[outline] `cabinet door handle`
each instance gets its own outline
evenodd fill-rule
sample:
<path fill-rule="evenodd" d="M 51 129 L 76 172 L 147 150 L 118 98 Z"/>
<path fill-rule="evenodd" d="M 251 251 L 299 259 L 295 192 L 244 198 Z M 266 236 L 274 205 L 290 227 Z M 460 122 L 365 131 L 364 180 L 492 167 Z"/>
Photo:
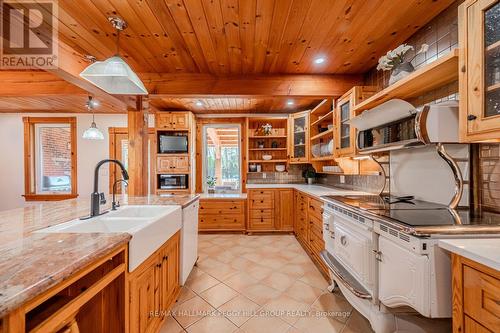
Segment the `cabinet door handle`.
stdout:
<path fill-rule="evenodd" d="M 467 118 L 468 121 L 472 121 L 478 118 L 476 117 L 478 116 L 472 115 L 468 115 Z"/>

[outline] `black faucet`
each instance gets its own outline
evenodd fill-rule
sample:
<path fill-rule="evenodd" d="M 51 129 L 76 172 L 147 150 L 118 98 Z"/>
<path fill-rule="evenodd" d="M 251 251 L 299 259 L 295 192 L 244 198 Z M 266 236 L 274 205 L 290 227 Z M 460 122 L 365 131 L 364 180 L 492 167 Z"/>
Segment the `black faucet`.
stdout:
<path fill-rule="evenodd" d="M 112 206 L 111 210 L 116 210 L 119 206 L 120 208 L 120 202 L 115 200 L 116 196 L 116 185 L 121 182 L 122 182 L 127 185 L 128 185 L 128 182 L 124 179 L 119 179 L 115 181 L 112 188 L 113 189 L 112 198 Z"/>
<path fill-rule="evenodd" d="M 129 178 L 128 174 L 123 164 L 119 160 L 111 159 L 106 159 L 97 163 L 94 172 L 94 186 L 93 193 L 91 193 L 91 209 L 89 218 L 90 218 L 104 214 L 100 212 L 100 205 L 107 203 L 105 198 L 104 193 L 99 193 L 98 188 L 99 169 L 103 164 L 108 163 L 116 163 L 121 169 L 123 180 L 128 180 Z"/>

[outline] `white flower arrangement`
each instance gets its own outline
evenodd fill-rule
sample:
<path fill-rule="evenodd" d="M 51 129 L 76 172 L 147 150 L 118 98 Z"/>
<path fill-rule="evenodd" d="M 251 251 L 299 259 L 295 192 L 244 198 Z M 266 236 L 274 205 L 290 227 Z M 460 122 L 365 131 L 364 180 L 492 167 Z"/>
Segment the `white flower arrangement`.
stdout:
<path fill-rule="evenodd" d="M 395 49 L 387 52 L 387 54 L 379 58 L 378 64 L 377 66 L 377 70 L 391 70 L 396 67 L 405 62 L 404 58 L 407 52 L 415 48 L 414 47 L 406 44 L 402 44 Z M 427 44 L 422 44 L 421 48 L 415 55 L 412 59 L 407 61 L 410 62 L 419 54 L 423 53 L 427 51 L 429 47 Z"/>

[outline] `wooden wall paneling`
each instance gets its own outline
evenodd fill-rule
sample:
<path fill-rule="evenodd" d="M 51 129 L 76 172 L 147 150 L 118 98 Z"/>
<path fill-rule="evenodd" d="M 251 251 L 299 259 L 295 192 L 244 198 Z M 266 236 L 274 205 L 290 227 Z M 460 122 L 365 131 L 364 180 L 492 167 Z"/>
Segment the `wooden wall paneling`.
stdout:
<path fill-rule="evenodd" d="M 129 109 L 128 114 L 128 136 L 129 140 L 128 147 L 128 171 L 130 179 L 129 178 L 128 194 L 133 195 L 140 196 L 148 194 L 148 172 L 147 168 L 148 164 L 148 111 L 143 108 L 142 99 L 141 97 L 137 97 L 137 105 L 135 109 Z"/>

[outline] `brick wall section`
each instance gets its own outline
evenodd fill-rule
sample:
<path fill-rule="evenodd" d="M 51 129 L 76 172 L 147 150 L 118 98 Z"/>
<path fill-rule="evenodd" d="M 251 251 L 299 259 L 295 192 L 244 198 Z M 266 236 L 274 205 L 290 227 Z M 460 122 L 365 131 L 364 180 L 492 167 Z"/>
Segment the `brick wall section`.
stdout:
<path fill-rule="evenodd" d="M 42 159 L 43 157 L 43 172 L 44 176 L 59 176 L 66 175 L 71 176 L 71 158 L 70 135 L 70 128 L 52 127 L 40 128 L 40 142 L 43 152 Z"/>

